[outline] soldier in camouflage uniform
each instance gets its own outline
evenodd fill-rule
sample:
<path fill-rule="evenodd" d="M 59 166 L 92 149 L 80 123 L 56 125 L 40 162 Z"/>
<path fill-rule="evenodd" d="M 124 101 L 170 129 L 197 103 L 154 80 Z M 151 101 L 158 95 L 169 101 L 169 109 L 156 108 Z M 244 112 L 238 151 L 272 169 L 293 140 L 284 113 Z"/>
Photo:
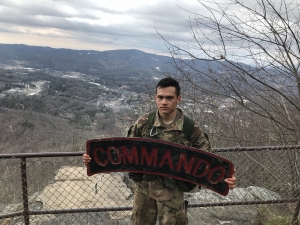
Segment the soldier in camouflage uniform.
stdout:
<path fill-rule="evenodd" d="M 129 173 L 130 178 L 135 182 L 135 195 L 133 204 L 132 221 L 134 225 L 155 225 L 158 217 L 159 225 L 187 225 L 188 221 L 187 216 L 183 193 L 191 190 L 192 188 L 188 183 L 167 177 L 147 174 L 133 173 Z M 182 111 L 176 107 L 181 102 L 180 89 L 178 82 L 171 78 L 164 78 L 157 83 L 156 90 L 155 100 L 157 107 L 153 128 L 150 132 L 147 129 L 148 114 L 141 116 L 132 127 L 128 130 L 128 137 L 139 137 L 154 138 L 169 141 L 194 147 L 204 150 L 211 151 L 211 144 L 200 129 L 198 124 L 194 123 L 193 129 L 189 141 L 183 133 L 183 128 L 184 116 Z M 235 176 L 225 179 L 231 189 L 235 187 Z M 83 162 L 87 165 L 91 158 L 85 154 L 83 156 Z"/>
<path fill-rule="evenodd" d="M 189 183 L 166 177 L 154 175 L 129 173 L 130 177 L 135 181 L 135 196 L 133 204 L 132 221 L 134 225 L 155 225 L 158 216 L 159 225 L 184 225 L 188 224 L 188 220 L 185 206 L 183 193 L 192 189 Z M 211 151 L 211 144 L 200 129 L 198 124 L 194 123 L 193 129 L 189 141 L 183 133 L 183 128 L 184 116 L 182 111 L 176 107 L 181 102 L 180 89 L 178 82 L 171 78 L 164 78 L 157 83 L 155 99 L 157 109 L 153 126 L 150 132 L 147 129 L 149 114 L 142 115 L 131 128 L 128 133 L 128 137 L 136 137 L 155 138 L 173 142 L 190 146 L 204 150 Z M 234 188 L 235 182 L 235 177 L 226 179 L 230 189 Z"/>
<path fill-rule="evenodd" d="M 135 186 L 135 197 L 133 207 L 132 220 L 134 225 L 154 225 L 158 216 L 160 225 L 184 225 L 188 223 L 183 196 L 183 191 L 189 191 L 189 188 L 186 183 L 175 179 L 154 175 L 144 174 L 141 178 L 140 174 L 131 174 L 132 179 L 136 181 Z M 159 117 L 159 111 L 157 110 L 155 118 L 154 127 L 156 128 L 154 134 L 159 139 L 195 147 L 201 149 L 211 151 L 211 146 L 209 142 L 205 137 L 204 133 L 200 131 L 198 124 L 195 123 L 191 138 L 191 140 L 185 140 L 182 132 L 183 124 L 183 114 L 180 109 L 176 109 L 176 116 L 174 121 L 170 124 L 165 124 Z M 146 132 L 148 115 L 147 114 L 140 117 L 135 124 L 130 130 L 129 137 L 148 137 Z"/>

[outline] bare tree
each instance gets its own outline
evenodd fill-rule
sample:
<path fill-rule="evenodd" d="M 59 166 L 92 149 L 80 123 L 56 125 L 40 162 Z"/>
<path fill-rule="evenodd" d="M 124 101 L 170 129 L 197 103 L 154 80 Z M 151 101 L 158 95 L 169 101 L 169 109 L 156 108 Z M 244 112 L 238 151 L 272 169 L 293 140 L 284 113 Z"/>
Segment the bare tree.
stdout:
<path fill-rule="evenodd" d="M 300 21 L 299 16 L 300 4 L 293 2 L 289 3 L 285 0 L 278 2 L 266 0 L 261 1 L 257 0 L 255 5 L 246 4 L 239 0 L 226 4 L 222 4 L 215 1 L 206 2 L 198 1 L 206 10 L 200 14 L 189 12 L 190 20 L 190 27 L 192 40 L 182 45 L 172 43 L 164 39 L 173 57 L 173 62 L 177 68 L 178 75 L 193 89 L 201 91 L 201 95 L 228 98 L 241 105 L 248 110 L 272 121 L 272 128 L 278 131 L 278 144 L 299 144 L 300 136 L 299 126 L 300 120 L 300 36 L 299 29 Z"/>
<path fill-rule="evenodd" d="M 172 56 L 176 70 L 173 75 L 185 83 L 186 87 L 185 95 L 188 96 L 189 101 L 201 108 L 211 109 L 216 115 L 211 121 L 219 121 L 219 126 L 207 125 L 214 128 L 210 131 L 224 136 L 226 129 L 229 139 L 236 139 L 236 145 L 244 144 L 241 133 L 242 125 L 247 129 L 254 129 L 252 139 L 258 137 L 255 131 L 259 131 L 259 135 L 263 135 L 261 144 L 265 145 L 270 143 L 278 145 L 299 145 L 300 133 L 300 2 L 289 0 L 258 0 L 252 1 L 232 0 L 226 3 L 222 1 L 198 1 L 204 9 L 200 12 L 188 12 L 191 37 L 190 41 L 175 44 L 162 37 Z M 300 159 L 296 151 L 290 151 L 289 156 L 291 160 L 291 170 L 295 179 L 293 180 L 294 194 L 299 196 L 299 164 L 295 160 Z M 220 113 L 221 106 L 233 111 Z M 219 129 L 223 120 L 223 132 Z M 252 125 L 257 125 L 256 129 Z"/>

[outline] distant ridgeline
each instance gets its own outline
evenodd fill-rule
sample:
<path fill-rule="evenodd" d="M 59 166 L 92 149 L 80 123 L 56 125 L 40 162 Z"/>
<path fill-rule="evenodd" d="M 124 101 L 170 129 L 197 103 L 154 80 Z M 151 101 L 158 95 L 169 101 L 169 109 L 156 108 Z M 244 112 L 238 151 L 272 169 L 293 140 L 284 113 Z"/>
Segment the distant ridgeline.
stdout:
<path fill-rule="evenodd" d="M 27 67 L 43 69 L 47 68 L 62 71 L 74 71 L 89 74 L 110 75 L 118 76 L 130 74 L 132 76 L 145 78 L 154 76 L 159 77 L 163 76 L 160 72 L 169 71 L 174 71 L 175 69 L 171 62 L 173 58 L 165 56 L 147 53 L 137 50 L 116 50 L 106 51 L 82 50 L 62 49 L 58 49 L 47 47 L 29 46 L 25 45 L 7 44 L 0 44 L 0 63 L 4 63 L 13 60 L 24 61 L 23 67 Z M 210 62 L 199 60 L 197 60 L 196 64 L 199 69 L 213 68 L 219 65 L 217 62 Z"/>

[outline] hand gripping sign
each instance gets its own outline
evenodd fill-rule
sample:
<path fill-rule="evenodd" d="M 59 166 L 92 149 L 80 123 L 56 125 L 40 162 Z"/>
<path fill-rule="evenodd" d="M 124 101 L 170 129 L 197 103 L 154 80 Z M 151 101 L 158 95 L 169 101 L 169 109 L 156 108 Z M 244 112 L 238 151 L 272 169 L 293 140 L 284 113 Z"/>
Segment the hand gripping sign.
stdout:
<path fill-rule="evenodd" d="M 227 196 L 229 189 L 227 184 L 223 180 L 232 176 L 234 172 L 234 167 L 232 163 L 226 159 L 205 151 L 171 142 L 153 139 L 141 138 L 126 138 L 118 137 L 116 138 L 108 138 L 88 140 L 86 143 L 86 152 L 91 157 L 91 161 L 87 167 L 87 174 L 90 176 L 98 173 L 115 172 L 133 172 L 147 174 L 151 174 L 169 177 L 198 185 L 203 186 L 222 195 Z"/>

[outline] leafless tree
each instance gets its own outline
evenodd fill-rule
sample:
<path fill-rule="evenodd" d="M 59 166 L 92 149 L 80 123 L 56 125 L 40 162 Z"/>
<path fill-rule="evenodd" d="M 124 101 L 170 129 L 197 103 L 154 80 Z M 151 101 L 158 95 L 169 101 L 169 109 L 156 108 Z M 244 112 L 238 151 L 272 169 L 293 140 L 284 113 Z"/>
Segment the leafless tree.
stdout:
<path fill-rule="evenodd" d="M 299 144 L 300 136 L 299 128 L 300 118 L 300 39 L 299 26 L 300 22 L 299 15 L 300 5 L 295 2 L 288 3 L 287 0 L 275 1 L 258 1 L 253 5 L 237 0 L 227 4 L 222 4 L 215 1 L 198 1 L 206 10 L 200 14 L 189 12 L 190 20 L 190 28 L 192 40 L 181 45 L 172 43 L 164 39 L 173 57 L 173 62 L 177 68 L 178 75 L 192 87 L 206 96 L 220 96 L 223 100 L 228 97 L 248 110 L 272 121 L 272 128 L 278 130 L 278 144 Z"/>
<path fill-rule="evenodd" d="M 300 133 L 300 2 L 289 0 L 257 0 L 253 1 L 233 0 L 228 2 L 212 0 L 199 2 L 204 9 L 200 12 L 186 12 L 189 16 L 189 26 L 192 40 L 179 43 L 173 43 L 162 37 L 172 56 L 176 70 L 173 75 L 186 84 L 186 91 L 189 101 L 201 108 L 211 109 L 216 115 L 211 121 L 223 121 L 223 131 L 215 126 L 207 125 L 213 127 L 213 132 L 224 136 L 224 126 L 227 122 L 226 130 L 229 138 L 236 140 L 236 145 L 245 144 L 241 135 L 241 125 L 247 128 L 248 133 L 251 127 L 254 131 L 252 138 L 257 138 L 255 130 L 264 135 L 261 144 L 266 145 L 270 143 L 278 145 L 299 145 Z M 295 173 L 294 187 L 299 190 L 299 166 L 296 162 L 291 170 Z M 296 152 L 290 151 L 291 164 L 300 157 Z M 227 113 L 219 111 L 223 105 L 227 109 Z M 251 126 L 246 126 L 251 122 Z M 252 125 L 257 125 L 256 129 Z"/>

